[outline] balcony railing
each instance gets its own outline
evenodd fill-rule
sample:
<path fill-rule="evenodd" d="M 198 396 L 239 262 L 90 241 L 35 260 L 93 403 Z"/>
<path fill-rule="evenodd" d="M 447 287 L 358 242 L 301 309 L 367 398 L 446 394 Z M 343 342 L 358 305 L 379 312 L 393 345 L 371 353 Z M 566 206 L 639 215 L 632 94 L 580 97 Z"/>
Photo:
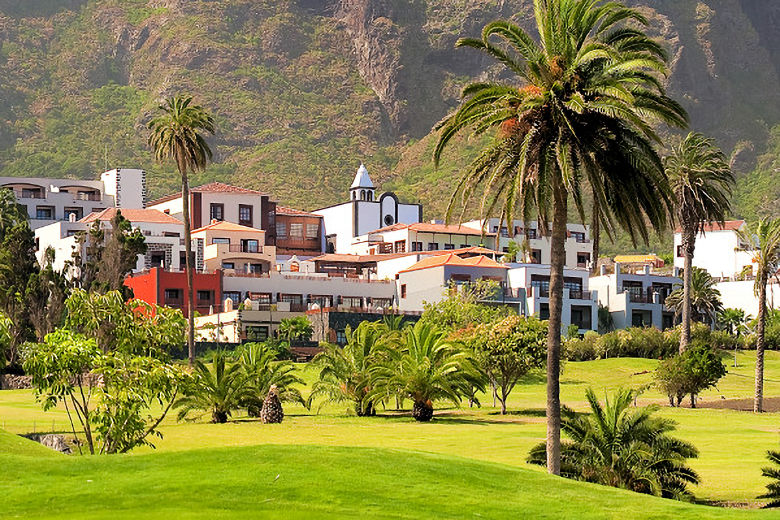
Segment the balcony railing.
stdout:
<path fill-rule="evenodd" d="M 74 195 L 74 200 L 89 201 L 102 201 L 102 196 L 98 193 L 78 193 Z"/>
<path fill-rule="evenodd" d="M 31 190 L 33 191 L 13 189 L 12 191 L 17 198 L 30 199 L 45 199 L 45 193 L 41 191 L 37 191 Z"/>
<path fill-rule="evenodd" d="M 652 295 L 648 294 L 633 292 L 628 290 L 629 301 L 633 303 L 653 303 L 653 299 Z"/>
<path fill-rule="evenodd" d="M 175 298 L 169 297 L 165 297 L 164 300 L 165 305 L 182 305 L 183 301 L 184 300 L 180 297 Z"/>
<path fill-rule="evenodd" d="M 259 245 L 236 244 L 229 245 L 229 252 L 254 253 L 263 253 L 263 247 Z"/>
<path fill-rule="evenodd" d="M 588 300 L 592 300 L 592 293 L 593 292 L 579 289 L 569 289 L 569 299 Z"/>

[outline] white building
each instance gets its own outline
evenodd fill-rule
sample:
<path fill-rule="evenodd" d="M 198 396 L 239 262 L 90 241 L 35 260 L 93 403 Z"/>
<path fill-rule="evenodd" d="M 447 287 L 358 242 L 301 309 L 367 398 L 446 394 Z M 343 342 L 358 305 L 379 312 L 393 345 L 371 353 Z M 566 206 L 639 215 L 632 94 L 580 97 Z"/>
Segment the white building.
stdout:
<path fill-rule="evenodd" d="M 521 220 L 513 220 L 511 230 L 505 224 L 499 227 L 499 218 L 491 218 L 484 220 L 477 220 L 466 222 L 462 226 L 484 231 L 496 236 L 496 242 L 495 249 L 507 253 L 510 241 L 515 241 L 521 248 L 527 243 L 527 250 L 524 258 L 518 259 L 526 263 L 551 264 L 551 241 L 549 233 L 542 234 L 537 222 L 530 222 L 526 223 Z M 568 223 L 567 228 L 567 237 L 565 245 L 566 257 L 565 266 L 569 268 L 584 267 L 589 267 L 593 252 L 593 245 L 589 237 L 589 227 L 581 224 Z"/>
<path fill-rule="evenodd" d="M 60 221 L 78 221 L 88 214 L 108 208 L 144 208 L 146 196 L 145 172 L 143 170 L 122 168 L 104 172 L 97 181 L 73 179 L 29 178 L 15 177 L 0 177 L 0 187 L 12 190 L 20 204 L 24 206 L 30 219 L 30 225 L 33 230 Z"/>
<path fill-rule="evenodd" d="M 359 254 L 387 254 L 392 253 L 449 251 L 474 247 L 483 247 L 494 251 L 496 236 L 491 234 L 485 235 L 479 230 L 461 225 L 446 225 L 440 222 L 435 221 L 428 223 L 419 223 L 407 224 L 399 223 L 374 230 L 369 233 L 354 238 L 351 252 Z"/>
<path fill-rule="evenodd" d="M 723 281 L 715 285 L 715 288 L 719 290 L 721 294 L 721 302 L 724 308 L 735 308 L 740 309 L 753 318 L 756 318 L 758 313 L 758 299 L 754 291 L 754 286 L 755 280 L 743 280 L 741 281 Z M 771 279 L 767 286 L 767 297 L 766 299 L 767 307 L 777 309 L 780 305 L 780 285 L 775 279 Z"/>
<path fill-rule="evenodd" d="M 601 275 L 589 278 L 590 289 L 595 290 L 600 304 L 608 308 L 613 319 L 615 328 L 620 329 L 636 326 L 653 326 L 662 330 L 674 326 L 674 311 L 665 305 L 666 298 L 673 290 L 681 285 L 682 281 L 679 277 L 654 274 L 651 265 L 646 265 L 634 272 L 630 272 L 625 264 L 615 263 L 613 273 L 607 274 L 603 265 Z"/>
<path fill-rule="evenodd" d="M 78 246 L 77 233 L 86 233 L 95 221 L 99 221 L 102 228 L 109 229 L 112 221 L 118 210 L 130 222 L 133 228 L 139 229 L 144 236 L 147 249 L 146 255 L 139 255 L 134 273 L 156 267 L 176 270 L 184 268 L 185 252 L 182 223 L 176 219 L 157 210 L 145 209 L 125 209 L 109 208 L 98 212 L 92 213 L 77 222 L 56 222 L 35 230 L 36 256 L 40 262 L 46 250 L 50 248 L 55 252 L 52 267 L 56 270 L 62 270 L 71 259 Z M 198 264 L 203 266 L 203 253 L 202 248 L 196 252 Z"/>
<path fill-rule="evenodd" d="M 422 221 L 422 205 L 400 203 L 395 193 L 387 192 L 377 196 L 376 189 L 365 167 L 361 163 L 349 191 L 350 201 L 313 211 L 323 217 L 327 244 L 325 251 L 339 253 L 354 253 L 352 246 L 355 238 L 381 228 L 398 224 L 414 224 Z"/>
<path fill-rule="evenodd" d="M 752 274 L 753 267 L 751 252 L 745 250 L 745 245 L 739 240 L 736 231 L 745 229 L 746 224 L 744 220 L 725 221 L 723 225 L 716 223 L 706 225 L 703 232 L 696 237 L 694 253 L 692 261 L 693 266 L 707 270 L 711 276 L 718 279 L 729 280 L 739 275 L 748 267 Z M 684 269 L 684 255 L 682 249 L 682 239 L 681 230 L 677 229 L 674 236 L 675 267 Z"/>

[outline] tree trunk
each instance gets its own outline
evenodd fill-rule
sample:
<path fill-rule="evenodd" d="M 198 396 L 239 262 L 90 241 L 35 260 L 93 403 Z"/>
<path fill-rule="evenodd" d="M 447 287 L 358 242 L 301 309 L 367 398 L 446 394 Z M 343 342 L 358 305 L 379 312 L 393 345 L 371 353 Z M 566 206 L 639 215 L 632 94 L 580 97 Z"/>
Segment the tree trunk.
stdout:
<path fill-rule="evenodd" d="M 690 343 L 691 319 L 691 300 L 692 278 L 692 262 L 695 246 L 695 230 L 689 226 L 685 226 L 682 235 L 682 247 L 684 254 L 684 270 L 682 312 L 682 327 L 680 339 L 679 352 L 681 353 L 685 351 Z"/>
<path fill-rule="evenodd" d="M 594 196 L 593 213 L 591 227 L 592 255 L 592 261 L 591 272 L 597 276 L 599 270 L 598 262 L 600 253 L 600 221 L 599 217 L 600 211 L 598 202 Z"/>
<path fill-rule="evenodd" d="M 547 431 L 546 448 L 548 473 L 560 475 L 560 452 L 561 448 L 560 439 L 561 418 L 560 411 L 560 390 L 559 385 L 563 290 L 563 271 L 565 260 L 565 249 L 568 194 L 564 186 L 559 185 L 554 188 L 553 220 L 551 242 L 551 267 L 549 291 L 549 311 L 547 353 Z"/>
<path fill-rule="evenodd" d="M 766 292 L 767 282 L 764 276 L 759 280 L 759 296 L 758 294 L 759 303 L 756 332 L 756 352 L 755 385 L 754 412 L 759 413 L 763 411 L 763 389 L 764 367 L 765 331 L 766 313 Z"/>
<path fill-rule="evenodd" d="M 194 342 L 194 297 L 193 293 L 194 279 L 194 270 L 192 254 L 189 193 L 188 177 L 186 171 L 180 167 L 180 171 L 182 179 L 182 193 L 184 228 L 185 253 L 186 257 L 185 262 L 187 286 L 188 318 L 188 333 L 187 338 L 189 367 L 192 368 L 194 364 L 195 349 Z"/>
<path fill-rule="evenodd" d="M 415 401 L 413 407 L 412 414 L 415 420 L 422 422 L 427 422 L 431 420 L 433 415 L 433 408 L 429 401 L 427 402 L 421 402 Z"/>

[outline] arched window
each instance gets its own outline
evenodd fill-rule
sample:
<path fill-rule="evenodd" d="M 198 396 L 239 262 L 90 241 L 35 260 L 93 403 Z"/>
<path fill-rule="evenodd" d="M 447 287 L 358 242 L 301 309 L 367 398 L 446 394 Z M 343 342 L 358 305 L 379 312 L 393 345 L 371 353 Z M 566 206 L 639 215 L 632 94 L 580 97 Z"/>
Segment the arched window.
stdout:
<path fill-rule="evenodd" d="M 361 200 L 366 200 L 366 190 L 361 190 Z"/>
<path fill-rule="evenodd" d="M 355 191 L 353 191 L 352 195 L 352 199 L 355 200 L 357 200 L 357 192 Z"/>
<path fill-rule="evenodd" d="M 374 200 L 374 193 L 373 191 L 369 191 L 368 194 L 368 200 Z"/>

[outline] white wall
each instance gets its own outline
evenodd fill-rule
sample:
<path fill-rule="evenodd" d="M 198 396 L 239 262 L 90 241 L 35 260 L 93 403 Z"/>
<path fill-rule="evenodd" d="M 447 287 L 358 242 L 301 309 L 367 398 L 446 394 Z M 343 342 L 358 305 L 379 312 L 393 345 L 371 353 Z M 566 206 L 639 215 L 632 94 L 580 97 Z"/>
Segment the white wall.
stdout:
<path fill-rule="evenodd" d="M 139 209 L 145 207 L 146 199 L 145 171 L 138 169 L 122 168 L 107 171 L 101 174 L 101 180 L 105 186 L 105 193 L 115 198 L 116 207 Z"/>
<path fill-rule="evenodd" d="M 754 281 L 729 281 L 716 284 L 716 288 L 721 292 L 721 300 L 724 308 L 736 308 L 741 309 L 754 318 L 758 315 L 758 299 L 754 292 Z M 767 286 L 767 307 L 772 308 L 780 308 L 780 285 L 773 283 Z"/>
<path fill-rule="evenodd" d="M 326 237 L 329 235 L 335 235 L 335 253 L 349 253 L 353 239 L 353 202 L 343 204 L 323 209 L 313 212 L 323 216 L 324 233 Z"/>
<path fill-rule="evenodd" d="M 752 266 L 751 255 L 745 251 L 738 251 L 740 242 L 735 231 L 712 231 L 696 236 L 695 248 L 692 262 L 694 266 L 707 270 L 713 277 L 722 278 L 730 278 L 740 273 L 745 266 Z M 684 268 L 684 257 L 677 257 L 677 250 L 682 241 L 681 233 L 675 233 L 674 238 L 675 267 Z"/>
<path fill-rule="evenodd" d="M 321 295 L 381 298 L 395 298 L 395 283 L 391 281 L 373 281 L 369 282 L 356 279 L 333 277 L 329 277 L 325 274 L 312 273 L 297 275 L 291 273 L 281 274 L 273 272 L 268 277 L 231 276 L 226 274 L 223 278 L 223 292 L 230 291 L 240 291 L 243 297 L 247 292 L 275 293 L 308 294 Z"/>

